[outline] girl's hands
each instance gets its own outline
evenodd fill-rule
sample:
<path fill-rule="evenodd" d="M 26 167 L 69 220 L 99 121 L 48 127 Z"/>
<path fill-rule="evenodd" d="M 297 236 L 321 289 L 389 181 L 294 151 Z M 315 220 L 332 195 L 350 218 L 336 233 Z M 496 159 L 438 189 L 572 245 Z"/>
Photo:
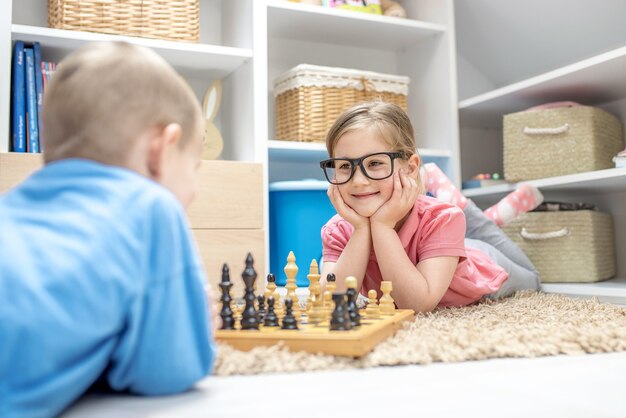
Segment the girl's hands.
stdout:
<path fill-rule="evenodd" d="M 406 175 L 405 170 L 401 169 L 393 175 L 394 183 L 394 189 L 392 195 L 388 201 L 384 204 L 374 213 L 370 219 L 371 223 L 375 223 L 389 227 L 393 229 L 399 221 L 403 219 L 412 208 L 417 197 L 418 189 L 416 180 Z"/>
<path fill-rule="evenodd" d="M 365 227 L 369 227 L 369 219 L 360 215 L 345 203 L 336 185 L 331 184 L 328 189 L 327 194 L 333 206 L 340 216 L 347 221 L 356 229 Z"/>

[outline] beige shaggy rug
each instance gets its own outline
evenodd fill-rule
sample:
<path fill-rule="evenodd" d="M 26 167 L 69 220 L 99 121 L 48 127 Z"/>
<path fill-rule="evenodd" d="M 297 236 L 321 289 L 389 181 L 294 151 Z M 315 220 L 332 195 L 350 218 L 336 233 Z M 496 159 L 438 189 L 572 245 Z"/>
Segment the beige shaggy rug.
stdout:
<path fill-rule="evenodd" d="M 435 362 L 455 362 L 507 357 L 534 357 L 564 354 L 577 354 L 626 351 L 626 308 L 601 303 L 594 299 L 575 299 L 559 295 L 534 292 L 520 292 L 514 296 L 500 301 L 488 301 L 466 307 L 441 309 L 432 313 L 418 315 L 413 323 L 408 323 L 392 337 L 381 343 L 369 354 L 359 359 L 326 355 L 314 355 L 301 352 L 291 353 L 284 346 L 258 347 L 249 352 L 239 351 L 225 344 L 219 344 L 215 375 L 232 375 L 323 370 L 411 364 L 425 364 Z"/>

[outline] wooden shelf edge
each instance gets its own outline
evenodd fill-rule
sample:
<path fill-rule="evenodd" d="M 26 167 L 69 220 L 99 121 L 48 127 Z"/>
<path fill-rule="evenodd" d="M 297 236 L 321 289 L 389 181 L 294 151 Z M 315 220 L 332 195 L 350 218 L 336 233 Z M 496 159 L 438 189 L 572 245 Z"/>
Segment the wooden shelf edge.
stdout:
<path fill-rule="evenodd" d="M 542 291 L 548 293 L 553 293 L 562 294 L 570 296 L 583 297 L 597 297 L 600 301 L 626 305 L 626 278 L 616 278 L 592 283 L 544 283 L 540 286 Z"/>
<path fill-rule="evenodd" d="M 626 168 L 612 168 L 607 169 L 548 178 L 524 181 L 542 190 L 585 190 L 599 192 L 617 190 L 626 190 Z M 464 189 L 463 194 L 467 197 L 476 198 L 494 196 L 507 193 L 514 190 L 519 183 L 506 184 L 472 189 Z"/>
<path fill-rule="evenodd" d="M 597 65 L 601 65 L 614 59 L 626 55 L 626 46 L 625 46 L 591 57 L 527 79 L 460 101 L 458 105 L 460 111 L 472 108 L 506 96 L 521 92 L 531 87 L 537 86 Z"/>
<path fill-rule="evenodd" d="M 353 20 L 358 20 L 382 23 L 392 26 L 400 26 L 409 28 L 420 29 L 436 32 L 444 32 L 448 29 L 444 25 L 413 19 L 398 18 L 350 11 L 300 3 L 287 2 L 283 0 L 270 0 L 267 4 L 269 10 L 275 9 L 292 11 L 295 13 L 309 13 L 319 15 L 324 15 Z"/>

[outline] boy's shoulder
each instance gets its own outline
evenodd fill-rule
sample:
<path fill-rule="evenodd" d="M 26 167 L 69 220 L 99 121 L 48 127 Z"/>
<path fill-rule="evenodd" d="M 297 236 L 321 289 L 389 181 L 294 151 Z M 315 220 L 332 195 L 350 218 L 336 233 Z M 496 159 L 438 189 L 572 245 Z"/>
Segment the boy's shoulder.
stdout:
<path fill-rule="evenodd" d="M 107 208 L 110 212 L 119 211 L 131 213 L 149 209 L 168 209 L 183 212 L 182 208 L 172 193 L 159 184 L 137 172 L 118 166 L 109 165 L 86 159 L 64 159 L 47 164 L 5 195 L 5 200 L 9 200 L 11 204 L 20 206 L 45 202 L 51 207 L 78 205 L 82 207 L 94 209 L 98 207 Z"/>

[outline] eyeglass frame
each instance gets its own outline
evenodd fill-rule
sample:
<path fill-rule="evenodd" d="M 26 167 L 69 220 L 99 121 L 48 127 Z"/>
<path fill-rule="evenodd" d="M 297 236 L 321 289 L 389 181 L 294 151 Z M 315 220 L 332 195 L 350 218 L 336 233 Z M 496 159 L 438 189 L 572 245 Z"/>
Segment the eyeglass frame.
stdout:
<path fill-rule="evenodd" d="M 392 176 L 394 172 L 394 160 L 397 158 L 404 158 L 405 154 L 402 152 L 377 152 L 360 157 L 352 159 L 348 158 L 333 158 L 321 161 L 319 162 L 320 167 L 323 171 L 326 178 L 329 183 L 335 185 L 342 185 L 348 183 L 353 178 L 358 166 L 366 178 L 373 180 L 383 180 Z M 391 160 L 391 167 L 390 174 L 385 177 L 379 178 L 372 178 L 367 172 L 367 171 L 363 165 L 363 160 L 364 160 L 375 155 L 379 155 L 382 154 L 389 156 Z M 350 175 L 346 181 L 339 183 L 331 181 L 326 170 L 331 162 L 338 161 L 349 161 L 352 168 Z"/>

